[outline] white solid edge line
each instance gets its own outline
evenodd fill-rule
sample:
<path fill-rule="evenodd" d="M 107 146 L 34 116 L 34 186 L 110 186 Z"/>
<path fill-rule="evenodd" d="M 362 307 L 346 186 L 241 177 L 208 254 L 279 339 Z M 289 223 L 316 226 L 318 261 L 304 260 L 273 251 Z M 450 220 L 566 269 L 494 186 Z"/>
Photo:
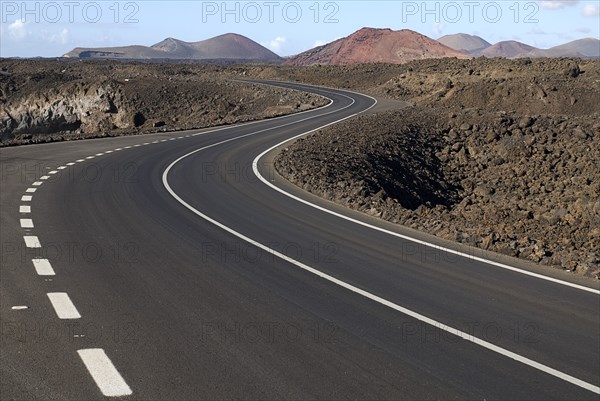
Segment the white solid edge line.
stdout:
<path fill-rule="evenodd" d="M 85 366 L 103 395 L 109 397 L 118 397 L 131 395 L 132 391 L 109 358 L 103 349 L 82 349 L 77 351 Z"/>
<path fill-rule="evenodd" d="M 27 214 L 31 213 L 31 206 L 23 205 L 22 204 L 19 208 L 19 212 L 22 213 Z"/>
<path fill-rule="evenodd" d="M 38 275 L 43 276 L 52 276 L 56 275 L 48 259 L 32 259 L 32 262 L 36 271 Z"/>
<path fill-rule="evenodd" d="M 291 258 L 238 232 L 227 226 L 213 219 L 194 208 L 177 195 L 168 183 L 168 174 L 175 165 L 184 159 L 203 150 L 237 139 L 253 135 L 248 134 L 201 148 L 182 156 L 171 163 L 163 173 L 162 179 L 163 185 L 173 198 L 196 215 L 248 243 L 319 277 L 392 309 L 461 338 L 548 374 L 575 385 L 600 395 L 600 387 L 594 385 L 547 366 L 476 337 L 396 304 L 345 282 Z"/>
<path fill-rule="evenodd" d="M 23 237 L 27 248 L 41 248 L 41 244 L 37 236 L 25 236 Z"/>
<path fill-rule="evenodd" d="M 59 318 L 64 320 L 69 319 L 78 319 L 82 317 L 69 297 L 67 293 L 48 293 L 47 295 L 56 313 Z"/>
<path fill-rule="evenodd" d="M 33 220 L 31 219 L 20 219 L 20 222 L 21 228 L 34 228 Z"/>
<path fill-rule="evenodd" d="M 278 147 L 282 146 L 286 143 L 310 134 L 328 126 L 338 123 L 352 117 L 357 116 L 355 115 L 334 122 L 286 140 L 268 149 L 256 157 L 253 163 L 253 172 L 263 183 L 282 194 L 304 204 L 324 212 L 359 225 L 390 235 L 425 246 L 433 248 L 439 251 L 445 252 L 515 272 L 537 278 L 596 294 L 600 294 L 600 290 L 598 290 L 540 274 L 521 269 L 473 255 L 454 250 L 421 240 L 378 227 L 317 205 L 287 192 L 271 183 L 263 176 L 259 172 L 258 167 L 260 160 L 268 153 Z"/>

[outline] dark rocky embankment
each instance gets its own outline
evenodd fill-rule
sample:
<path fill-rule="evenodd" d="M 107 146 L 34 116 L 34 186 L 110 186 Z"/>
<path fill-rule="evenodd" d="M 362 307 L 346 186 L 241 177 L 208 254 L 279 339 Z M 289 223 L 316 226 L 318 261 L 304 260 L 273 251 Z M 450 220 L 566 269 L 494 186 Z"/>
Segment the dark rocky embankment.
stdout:
<path fill-rule="evenodd" d="M 530 82 L 544 82 L 543 87 L 550 85 L 543 75 L 561 77 L 555 84 L 555 100 L 534 92 L 531 85 L 510 85 L 511 98 L 520 99 L 510 103 L 496 97 L 497 84 L 485 86 L 485 79 L 473 79 L 473 72 L 468 70 L 453 79 L 473 81 L 460 92 L 440 96 L 416 97 L 416 106 L 405 110 L 366 116 L 325 129 L 291 145 L 276 158 L 276 169 L 286 178 L 303 189 L 353 209 L 448 239 L 546 265 L 559 267 L 590 276 L 600 277 L 600 183 L 597 177 L 600 170 L 600 117 L 598 106 L 599 77 L 600 63 L 587 63 L 584 69 L 572 60 L 546 60 L 530 70 Z M 500 61 L 503 69 L 512 63 L 517 71 L 524 65 L 521 61 Z M 428 76 L 441 75 L 438 61 L 436 71 L 420 71 Z M 479 74 L 484 77 L 495 72 L 482 69 Z M 488 100 L 494 107 L 484 109 L 475 105 L 485 105 Z M 551 102 L 541 114 L 543 102 Z M 453 70 L 456 61 L 449 61 L 449 69 Z M 468 96 L 460 93 L 474 93 L 481 87 L 477 95 Z"/>

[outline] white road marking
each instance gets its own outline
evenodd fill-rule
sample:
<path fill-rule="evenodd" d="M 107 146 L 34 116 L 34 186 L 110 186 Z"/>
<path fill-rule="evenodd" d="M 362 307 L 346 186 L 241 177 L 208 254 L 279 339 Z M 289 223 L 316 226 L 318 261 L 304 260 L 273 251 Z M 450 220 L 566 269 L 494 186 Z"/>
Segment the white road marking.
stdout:
<path fill-rule="evenodd" d="M 155 140 L 157 141 L 153 141 L 152 144 L 155 144 L 159 143 L 159 140 Z"/>
<path fill-rule="evenodd" d="M 35 182 L 31 185 L 36 186 L 40 186 L 44 183 L 40 181 L 36 181 L 38 182 Z"/>
<path fill-rule="evenodd" d="M 27 310 L 28 308 L 28 306 L 14 306 L 10 309 L 15 310 Z"/>
<path fill-rule="evenodd" d="M 64 320 L 69 319 L 78 319 L 82 317 L 77 310 L 75 306 L 69 297 L 67 293 L 48 293 L 47 295 L 56 313 L 59 318 Z"/>
<path fill-rule="evenodd" d="M 166 141 L 168 140 L 164 139 L 159 142 L 168 142 Z"/>
<path fill-rule="evenodd" d="M 40 180 L 47 180 L 51 177 L 49 176 L 44 176 L 40 177 Z"/>
<path fill-rule="evenodd" d="M 33 220 L 31 219 L 20 219 L 20 222 L 21 228 L 34 228 Z"/>
<path fill-rule="evenodd" d="M 262 131 L 253 132 L 206 146 L 182 156 L 170 164 L 164 172 L 162 177 L 163 185 L 171 195 L 181 204 L 198 216 L 240 239 L 253 245 L 312 274 L 371 300 L 385 306 L 456 336 L 509 358 L 595 393 L 600 394 L 600 387 L 594 385 L 515 353 L 478 338 L 394 303 L 320 271 L 294 259 L 254 240 L 215 220 L 199 211 L 179 197 L 170 186 L 168 182 L 168 174 L 175 165 L 184 159 L 203 150 L 210 148 L 235 140 L 254 135 Z M 269 151 L 260 155 L 254 160 L 253 167 L 256 173 L 258 160 Z M 290 124 L 285 124 L 274 128 L 280 128 Z M 359 224 L 367 224 L 358 221 Z M 259 178 L 263 176 L 257 174 Z"/>
<path fill-rule="evenodd" d="M 80 159 L 76 160 L 76 163 L 81 163 L 85 161 L 85 159 Z"/>
<path fill-rule="evenodd" d="M 147 142 L 142 144 L 144 145 L 143 146 L 149 145 L 151 143 Z"/>
<path fill-rule="evenodd" d="M 95 156 L 89 156 L 85 158 L 88 160 L 90 160 L 95 158 Z"/>
<path fill-rule="evenodd" d="M 133 147 L 131 146 L 128 146 L 124 147 L 124 149 L 130 149 Z"/>
<path fill-rule="evenodd" d="M 182 139 L 185 137 L 181 136 L 176 139 Z"/>
<path fill-rule="evenodd" d="M 119 148 L 115 149 L 115 151 L 121 151 L 124 149 L 122 148 Z"/>
<path fill-rule="evenodd" d="M 138 147 L 143 146 L 139 144 L 135 144 L 137 145 L 133 145 L 133 147 Z"/>
<path fill-rule="evenodd" d="M 43 276 L 53 276 L 56 274 L 55 273 L 48 259 L 32 259 L 32 262 L 36 271 L 38 275 Z"/>
<path fill-rule="evenodd" d="M 74 162 L 70 162 L 65 165 L 70 166 L 76 165 L 75 164 Z"/>
<path fill-rule="evenodd" d="M 169 139 L 169 141 L 177 140 L 175 139 L 177 138 L 173 138 Z"/>
<path fill-rule="evenodd" d="M 270 182 L 265 177 L 261 175 L 258 169 L 260 159 L 276 148 L 282 146 L 286 143 L 310 134 L 331 125 L 345 120 L 354 116 L 350 116 L 286 140 L 268 149 L 255 158 L 253 162 L 253 172 L 262 182 L 276 191 L 304 204 L 324 212 L 354 223 L 399 238 L 433 248 L 437 250 L 491 265 L 522 274 L 537 278 L 600 295 L 600 290 L 598 290 L 540 274 L 517 268 L 511 266 L 447 248 L 381 228 L 330 210 L 300 198 L 281 189 Z"/>
<path fill-rule="evenodd" d="M 63 170 L 67 168 L 67 166 L 61 166 L 56 169 L 58 170 Z"/>
<path fill-rule="evenodd" d="M 114 152 L 115 151 L 109 150 L 104 153 L 106 154 L 110 154 Z"/>
<path fill-rule="evenodd" d="M 37 188 L 28 188 L 26 191 L 26 193 L 35 193 L 37 190 Z"/>
<path fill-rule="evenodd" d="M 79 355 L 96 384 L 104 396 L 109 397 L 119 397 L 131 395 L 132 391 L 109 358 L 103 349 L 82 349 L 77 351 Z"/>
<path fill-rule="evenodd" d="M 104 153 L 97 153 L 95 156 L 99 157 L 104 155 Z"/>
<path fill-rule="evenodd" d="M 19 209 L 19 212 L 22 213 L 31 213 L 31 206 L 23 205 L 21 205 Z"/>
<path fill-rule="evenodd" d="M 52 170 L 54 171 L 49 171 L 48 174 L 50 175 L 54 175 L 58 173 L 58 171 L 56 170 Z"/>
<path fill-rule="evenodd" d="M 41 248 L 41 244 L 37 236 L 25 236 L 23 237 L 27 248 Z"/>
<path fill-rule="evenodd" d="M 25 202 L 29 202 L 32 201 L 32 196 L 27 195 L 23 195 L 25 196 L 22 196 L 21 201 Z"/>

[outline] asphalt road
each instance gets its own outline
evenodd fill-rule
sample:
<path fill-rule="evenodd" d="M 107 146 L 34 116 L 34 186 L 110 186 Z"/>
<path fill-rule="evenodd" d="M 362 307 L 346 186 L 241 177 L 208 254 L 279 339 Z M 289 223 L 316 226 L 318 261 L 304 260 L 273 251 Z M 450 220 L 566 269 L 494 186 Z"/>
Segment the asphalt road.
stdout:
<path fill-rule="evenodd" d="M 334 102 L 327 108 L 287 117 L 222 129 L 8 148 L 0 150 L 1 183 L 0 238 L 2 249 L 0 272 L 0 399 L 94 400 L 109 396 L 145 400 L 253 399 L 488 399 L 600 399 L 600 297 L 597 283 L 493 255 L 478 255 L 502 263 L 498 265 L 455 254 L 455 250 L 469 255 L 470 250 L 354 213 L 310 196 L 282 181 L 271 168 L 272 152 L 257 160 L 264 151 L 293 137 L 370 108 L 375 100 L 358 94 L 300 86 L 326 95 Z M 271 187 L 300 196 L 311 204 L 303 203 Z M 315 205 L 344 215 L 363 224 L 317 209 Z M 400 236 L 438 244 L 438 249 Z M 255 176 L 255 168 L 272 187 Z"/>

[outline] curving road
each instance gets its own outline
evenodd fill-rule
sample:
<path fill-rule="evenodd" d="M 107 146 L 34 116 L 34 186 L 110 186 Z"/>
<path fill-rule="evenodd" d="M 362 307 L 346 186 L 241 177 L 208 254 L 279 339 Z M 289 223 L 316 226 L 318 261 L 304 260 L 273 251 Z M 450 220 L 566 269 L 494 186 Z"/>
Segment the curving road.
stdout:
<path fill-rule="evenodd" d="M 600 294 L 597 283 L 499 256 L 488 255 L 348 211 L 293 188 L 273 172 L 271 158 L 284 141 L 373 107 L 375 99 L 345 91 L 276 83 L 322 94 L 333 100 L 329 107 L 288 117 L 220 129 L 1 149 L 0 238 L 2 249 L 0 272 L 1 308 L 0 399 L 93 400 L 111 396 L 143 400 L 250 399 L 600 399 Z"/>

